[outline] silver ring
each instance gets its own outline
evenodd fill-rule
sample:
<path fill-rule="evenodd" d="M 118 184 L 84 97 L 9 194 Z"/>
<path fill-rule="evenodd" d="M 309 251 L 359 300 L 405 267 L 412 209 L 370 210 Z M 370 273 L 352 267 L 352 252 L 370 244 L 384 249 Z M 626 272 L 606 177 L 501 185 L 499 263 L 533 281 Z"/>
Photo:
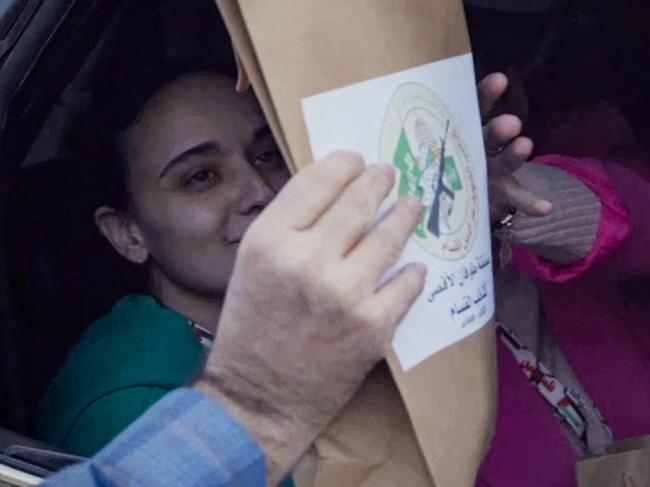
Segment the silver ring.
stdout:
<path fill-rule="evenodd" d="M 516 208 L 512 208 L 507 215 L 495 224 L 495 230 L 500 230 L 504 228 L 510 228 L 513 224 L 514 218 L 517 212 Z"/>
<path fill-rule="evenodd" d="M 515 216 L 517 212 L 516 208 L 512 207 L 506 216 L 493 225 L 493 235 L 501 240 L 509 241 L 511 239 L 511 235 L 510 230 L 513 225 Z"/>
<path fill-rule="evenodd" d="M 503 152 L 506 147 L 506 145 L 502 145 L 496 149 L 491 149 L 486 147 L 486 153 L 488 157 L 494 157 L 498 155 L 502 152 Z"/>

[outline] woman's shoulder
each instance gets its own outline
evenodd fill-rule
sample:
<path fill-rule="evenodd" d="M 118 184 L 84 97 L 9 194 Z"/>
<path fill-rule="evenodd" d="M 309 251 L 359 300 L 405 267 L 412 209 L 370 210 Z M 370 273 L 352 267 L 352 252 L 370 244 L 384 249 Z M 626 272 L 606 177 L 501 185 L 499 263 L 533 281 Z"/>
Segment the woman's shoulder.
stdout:
<path fill-rule="evenodd" d="M 177 312 L 158 303 L 156 299 L 149 295 L 127 295 L 116 302 L 108 313 L 98 319 L 87 328 L 79 344 L 93 343 L 99 340 L 111 339 L 115 336 L 123 336 L 124 334 L 145 335 L 155 332 L 160 333 L 183 333 L 186 329 L 187 320 Z"/>
<path fill-rule="evenodd" d="M 73 349 L 45 394 L 41 406 L 43 423 L 57 422 L 64 430 L 75 421 L 81 412 L 99 398 L 118 391 L 141 386 L 162 388 L 168 390 L 185 384 L 200 367 L 204 358 L 204 350 L 186 319 L 174 311 L 162 306 L 151 296 L 127 296 L 116 303 L 109 313 L 91 324 L 80 341 Z"/>
<path fill-rule="evenodd" d="M 111 385 L 116 387 L 123 383 L 129 386 L 136 385 L 133 381 L 164 381 L 164 377 L 170 375 L 176 377 L 188 368 L 192 368 L 203 359 L 203 349 L 185 318 L 176 312 L 159 304 L 153 297 L 145 295 L 126 296 L 118 301 L 108 314 L 91 324 L 77 345 L 73 348 L 59 374 L 76 377 L 87 376 L 95 383 L 104 381 L 115 382 Z"/>

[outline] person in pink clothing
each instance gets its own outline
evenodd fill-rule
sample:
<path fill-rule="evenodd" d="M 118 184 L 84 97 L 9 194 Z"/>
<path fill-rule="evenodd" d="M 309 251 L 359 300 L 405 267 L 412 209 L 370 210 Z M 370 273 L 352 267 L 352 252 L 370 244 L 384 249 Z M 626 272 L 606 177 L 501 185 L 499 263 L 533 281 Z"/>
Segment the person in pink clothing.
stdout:
<path fill-rule="evenodd" d="M 550 202 L 551 206 L 533 215 L 505 193 L 497 175 L 492 175 L 493 213 L 508 206 L 518 210 L 500 215 L 504 227 L 497 232 L 501 240 L 501 268 L 496 274 L 498 322 L 499 409 L 495 438 L 478 476 L 478 487 L 568 487 L 576 484 L 576 462 L 584 458 L 608 453 L 615 441 L 650 434 L 650 252 L 650 155 L 634 143 L 634 133 L 615 105 L 601 104 L 591 108 L 557 114 L 535 136 L 539 156 L 504 177 L 531 201 Z"/>

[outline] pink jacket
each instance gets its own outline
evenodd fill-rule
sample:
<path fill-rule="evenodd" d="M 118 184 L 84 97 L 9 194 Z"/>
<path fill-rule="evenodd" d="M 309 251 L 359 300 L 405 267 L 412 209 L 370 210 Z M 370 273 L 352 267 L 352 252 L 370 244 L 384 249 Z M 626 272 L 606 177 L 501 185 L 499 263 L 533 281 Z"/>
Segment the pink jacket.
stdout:
<path fill-rule="evenodd" d="M 608 148 L 595 149 L 595 158 L 582 159 L 554 155 L 537 158 L 534 162 L 553 165 L 579 179 L 596 194 L 602 205 L 601 221 L 596 242 L 586 258 L 569 266 L 561 266 L 541 259 L 522 248 L 513 249 L 513 262 L 520 272 L 537 278 L 547 322 L 576 375 L 613 430 L 616 440 L 650 433 L 650 156 L 642 155 L 603 158 Z M 479 473 L 478 486 L 493 487 L 562 487 L 575 485 L 575 464 L 577 456 L 548 406 L 523 375 L 509 351 L 499 343 L 498 363 L 500 384 L 497 428 L 492 447 Z M 579 154 L 585 150 L 576 142 L 575 150 L 565 149 L 565 153 Z M 570 130 L 574 141 L 588 141 Z"/>

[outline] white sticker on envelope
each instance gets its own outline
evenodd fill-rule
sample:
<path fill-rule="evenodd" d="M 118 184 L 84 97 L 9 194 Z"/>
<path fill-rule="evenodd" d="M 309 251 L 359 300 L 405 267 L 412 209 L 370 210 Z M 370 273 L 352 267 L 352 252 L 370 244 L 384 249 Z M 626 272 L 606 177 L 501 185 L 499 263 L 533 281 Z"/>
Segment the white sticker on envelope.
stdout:
<path fill-rule="evenodd" d="M 302 99 L 304 116 L 313 155 L 318 160 L 337 148 L 361 152 L 368 164 L 387 161 L 396 168 L 396 183 L 389 198 L 389 203 L 404 195 L 416 195 L 426 209 L 395 270 L 410 262 L 425 262 L 429 270 L 425 289 L 399 327 L 394 338 L 393 347 L 403 369 L 408 370 L 438 351 L 460 340 L 481 328 L 493 316 L 494 306 L 486 163 L 471 54 L 467 54 L 384 76 Z"/>

